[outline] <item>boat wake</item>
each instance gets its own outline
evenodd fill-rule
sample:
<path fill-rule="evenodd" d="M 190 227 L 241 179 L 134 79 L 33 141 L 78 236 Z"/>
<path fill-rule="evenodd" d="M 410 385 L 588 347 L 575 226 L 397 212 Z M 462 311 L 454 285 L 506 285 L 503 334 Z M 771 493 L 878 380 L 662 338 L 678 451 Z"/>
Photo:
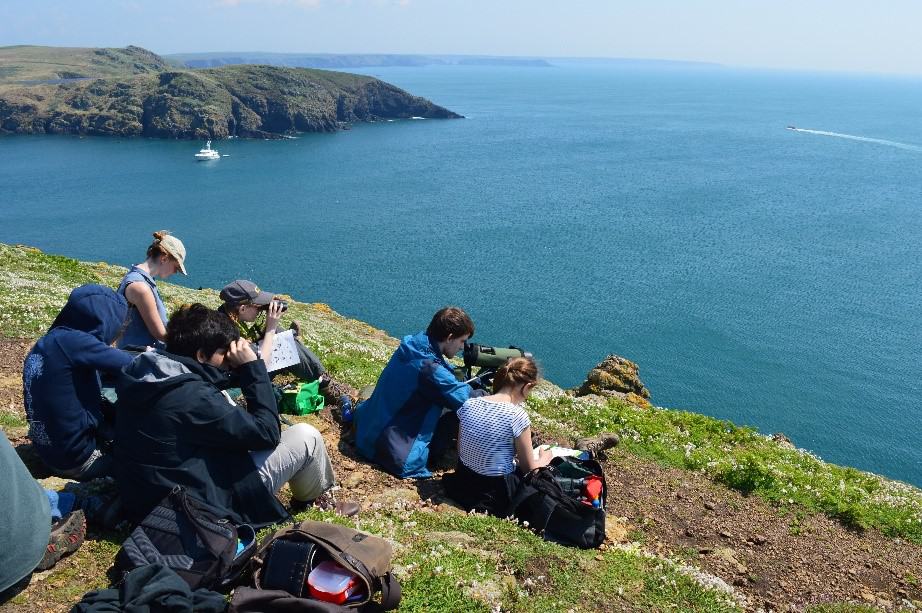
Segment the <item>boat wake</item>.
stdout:
<path fill-rule="evenodd" d="M 922 146 L 903 143 L 895 141 L 860 136 L 833 132 L 800 128 L 789 126 L 788 129 L 798 132 L 858 141 L 888 146 L 910 151 L 922 152 Z"/>

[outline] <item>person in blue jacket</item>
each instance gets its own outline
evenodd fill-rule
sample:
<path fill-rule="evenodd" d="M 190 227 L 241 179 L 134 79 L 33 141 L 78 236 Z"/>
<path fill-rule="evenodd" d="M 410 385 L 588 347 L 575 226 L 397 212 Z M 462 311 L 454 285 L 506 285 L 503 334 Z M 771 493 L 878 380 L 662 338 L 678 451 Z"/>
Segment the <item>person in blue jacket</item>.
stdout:
<path fill-rule="evenodd" d="M 133 355 L 110 346 L 121 330 L 128 313 L 127 301 L 111 289 L 100 285 L 84 285 L 73 290 L 66 303 L 46 334 L 38 340 L 24 361 L 23 372 L 24 403 L 29 425 L 29 434 L 37 454 L 53 473 L 63 477 L 85 480 L 112 474 L 112 459 L 97 446 L 97 436 L 103 423 L 100 372 L 115 373 L 131 361 Z"/>
<path fill-rule="evenodd" d="M 455 412 L 474 392 L 472 387 L 456 378 L 452 367 L 447 360 L 455 356 L 474 333 L 474 324 L 466 312 L 456 307 L 445 307 L 434 315 L 426 331 L 405 337 L 381 373 L 371 398 L 357 405 L 355 415 L 356 443 L 359 453 L 400 478 L 423 478 L 432 476 L 428 466 L 431 454 L 434 461 L 446 450 L 449 438 L 457 435 L 457 419 Z"/>

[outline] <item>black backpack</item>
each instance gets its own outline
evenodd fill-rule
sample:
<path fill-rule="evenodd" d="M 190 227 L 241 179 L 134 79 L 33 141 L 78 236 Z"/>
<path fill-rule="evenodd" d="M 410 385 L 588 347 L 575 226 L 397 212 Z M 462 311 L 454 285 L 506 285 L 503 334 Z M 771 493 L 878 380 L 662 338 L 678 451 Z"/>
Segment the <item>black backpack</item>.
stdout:
<path fill-rule="evenodd" d="M 524 484 L 514 497 L 510 506 L 518 519 L 527 521 L 530 527 L 543 535 L 546 540 L 587 548 L 597 548 L 605 539 L 605 512 L 607 489 L 603 469 L 596 460 L 582 460 L 571 457 L 559 457 L 553 459 L 550 465 L 534 470 L 524 477 Z M 578 499 L 582 489 L 582 480 L 590 477 L 598 477 L 603 485 L 597 507 Z"/>
<path fill-rule="evenodd" d="M 120 576 L 135 568 L 160 561 L 174 571 L 192 588 L 226 589 L 232 586 L 257 548 L 255 531 L 247 524 L 237 526 L 225 518 L 220 518 L 206 505 L 193 498 L 180 486 L 176 486 L 140 523 L 123 543 L 115 562 L 116 573 Z M 238 540 L 244 544 L 243 550 L 238 553 Z"/>

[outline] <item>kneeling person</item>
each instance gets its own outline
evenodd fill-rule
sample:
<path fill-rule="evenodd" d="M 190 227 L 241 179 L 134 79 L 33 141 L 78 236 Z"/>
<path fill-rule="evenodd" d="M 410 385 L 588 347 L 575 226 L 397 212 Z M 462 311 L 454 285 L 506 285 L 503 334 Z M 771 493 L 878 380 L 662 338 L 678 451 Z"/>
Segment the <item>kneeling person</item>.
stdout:
<path fill-rule="evenodd" d="M 299 424 L 281 432 L 277 407 L 266 368 L 226 316 L 197 303 L 174 312 L 167 326 L 166 349 L 143 353 L 127 366 L 117 388 L 119 419 L 117 423 L 117 478 L 125 509 L 133 520 L 141 520 L 174 486 L 181 485 L 193 496 L 233 520 L 257 527 L 277 523 L 288 515 L 274 494 L 288 481 L 295 505 L 328 496 L 335 479 L 321 434 L 309 424 Z M 246 409 L 234 404 L 222 390 L 229 385 L 228 369 L 234 371 L 246 401 Z M 358 511 L 352 504 L 341 512 Z"/>

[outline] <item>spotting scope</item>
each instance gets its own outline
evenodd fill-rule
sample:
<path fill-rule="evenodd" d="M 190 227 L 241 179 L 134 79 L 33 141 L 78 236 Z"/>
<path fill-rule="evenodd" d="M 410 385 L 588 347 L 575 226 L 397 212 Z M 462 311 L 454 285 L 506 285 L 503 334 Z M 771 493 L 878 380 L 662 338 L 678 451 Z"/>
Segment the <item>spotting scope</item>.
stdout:
<path fill-rule="evenodd" d="M 469 380 L 473 378 L 473 369 L 478 366 L 479 370 L 476 376 L 482 386 L 486 387 L 492 379 L 497 369 L 503 365 L 508 359 L 516 357 L 534 357 L 531 353 L 514 346 L 505 348 L 473 343 L 465 343 L 463 352 L 464 374 L 465 378 Z"/>
<path fill-rule="evenodd" d="M 483 368 L 496 369 L 503 365 L 508 359 L 516 357 L 533 357 L 531 353 L 525 351 L 520 348 L 513 346 L 506 348 L 496 347 L 472 343 L 465 343 L 463 353 L 463 360 L 466 367 L 470 368 L 475 366 Z"/>

